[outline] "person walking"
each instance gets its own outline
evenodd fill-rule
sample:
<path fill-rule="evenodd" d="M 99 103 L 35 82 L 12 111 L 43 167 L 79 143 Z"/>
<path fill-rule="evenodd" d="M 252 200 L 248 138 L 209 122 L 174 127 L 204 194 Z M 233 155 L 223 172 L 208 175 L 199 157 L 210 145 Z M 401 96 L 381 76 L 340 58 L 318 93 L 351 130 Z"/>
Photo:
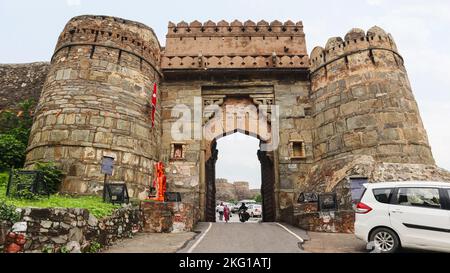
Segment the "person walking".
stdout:
<path fill-rule="evenodd" d="M 230 218 L 230 210 L 228 206 L 226 204 L 224 207 L 224 218 L 226 223 L 228 223 L 228 222 Z"/>
<path fill-rule="evenodd" d="M 224 211 L 224 207 L 223 203 L 220 203 L 219 207 L 218 205 L 219 220 L 222 221 L 223 221 Z"/>

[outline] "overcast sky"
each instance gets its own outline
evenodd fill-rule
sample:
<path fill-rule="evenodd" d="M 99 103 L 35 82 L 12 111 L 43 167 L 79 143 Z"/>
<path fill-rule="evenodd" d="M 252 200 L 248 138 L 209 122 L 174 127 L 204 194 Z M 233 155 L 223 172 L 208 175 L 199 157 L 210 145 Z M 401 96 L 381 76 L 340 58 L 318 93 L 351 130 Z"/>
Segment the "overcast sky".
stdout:
<path fill-rule="evenodd" d="M 96 14 L 116 16 L 141 22 L 153 28 L 163 46 L 168 21 L 178 22 L 182 20 L 189 22 L 195 20 L 204 22 L 210 19 L 216 21 L 224 19 L 230 22 L 235 19 L 245 21 L 249 19 L 256 21 L 263 19 L 269 22 L 276 19 L 282 21 L 303 21 L 309 52 L 316 45 L 324 46 L 328 38 L 334 36 L 345 36 L 346 32 L 354 27 L 368 29 L 376 24 L 393 34 L 401 54 L 405 57 L 407 69 L 436 160 L 439 166 L 450 169 L 450 20 L 450 0 L 430 0 L 426 1 L 410 0 L 383 0 L 307 1 L 301 0 L 283 1 L 251 0 L 240 1 L 192 0 L 151 1 L 75 0 L 41 0 L 37 1 L 11 0 L 0 0 L 0 63 L 19 63 L 49 60 L 51 56 L 59 34 L 68 20 L 72 17 L 83 14 Z M 259 164 L 245 164 L 251 160 L 257 163 L 256 152 L 246 152 L 255 142 L 241 140 L 230 152 L 237 153 L 233 155 L 222 150 L 218 168 L 218 173 L 236 180 L 251 180 L 253 186 L 259 187 Z M 220 164 L 221 160 L 228 163 Z"/>

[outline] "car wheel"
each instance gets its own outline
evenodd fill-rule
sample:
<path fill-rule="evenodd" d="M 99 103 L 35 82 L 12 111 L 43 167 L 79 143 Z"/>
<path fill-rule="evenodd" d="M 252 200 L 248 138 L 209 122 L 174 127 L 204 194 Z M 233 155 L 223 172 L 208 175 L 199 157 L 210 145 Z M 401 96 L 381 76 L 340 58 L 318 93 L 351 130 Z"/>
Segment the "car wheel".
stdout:
<path fill-rule="evenodd" d="M 372 232 L 370 237 L 370 241 L 374 243 L 376 250 L 380 251 L 382 253 L 395 253 L 400 247 L 400 241 L 396 233 L 393 231 L 389 229 L 385 228 L 378 228 Z"/>

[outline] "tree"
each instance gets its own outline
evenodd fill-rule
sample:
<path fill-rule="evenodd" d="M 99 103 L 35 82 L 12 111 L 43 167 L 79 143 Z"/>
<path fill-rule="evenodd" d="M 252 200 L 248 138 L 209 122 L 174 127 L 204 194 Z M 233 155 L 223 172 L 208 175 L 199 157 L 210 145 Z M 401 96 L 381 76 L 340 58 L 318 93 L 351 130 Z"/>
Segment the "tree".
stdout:
<path fill-rule="evenodd" d="M 12 135 L 8 134 L 0 134 L 0 170 L 3 171 L 8 169 L 12 167 L 19 168 L 23 167 L 25 159 L 25 152 L 27 146 L 20 141 L 16 139 L 16 137 Z"/>
<path fill-rule="evenodd" d="M 22 168 L 25 161 L 25 153 L 33 121 L 32 114 L 32 110 L 35 104 L 33 100 L 26 100 L 19 103 L 19 110 L 17 113 L 7 110 L 0 113 L 0 170 L 4 170 L 11 167 Z"/>
<path fill-rule="evenodd" d="M 262 196 L 263 195 L 259 194 L 255 197 L 255 201 L 258 203 L 262 203 Z"/>

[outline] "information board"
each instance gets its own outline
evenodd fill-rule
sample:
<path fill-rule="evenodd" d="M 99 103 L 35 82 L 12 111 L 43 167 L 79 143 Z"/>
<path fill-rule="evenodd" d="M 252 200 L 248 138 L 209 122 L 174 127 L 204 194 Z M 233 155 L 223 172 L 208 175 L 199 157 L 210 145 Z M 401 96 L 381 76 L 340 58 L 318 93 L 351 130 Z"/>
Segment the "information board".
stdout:
<path fill-rule="evenodd" d="M 101 171 L 104 174 L 108 174 L 106 175 L 112 176 L 114 163 L 114 158 L 105 156 L 102 160 Z"/>

